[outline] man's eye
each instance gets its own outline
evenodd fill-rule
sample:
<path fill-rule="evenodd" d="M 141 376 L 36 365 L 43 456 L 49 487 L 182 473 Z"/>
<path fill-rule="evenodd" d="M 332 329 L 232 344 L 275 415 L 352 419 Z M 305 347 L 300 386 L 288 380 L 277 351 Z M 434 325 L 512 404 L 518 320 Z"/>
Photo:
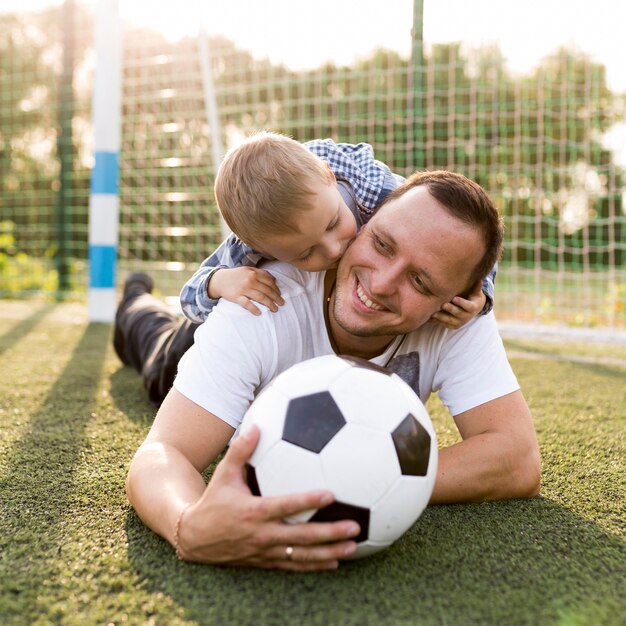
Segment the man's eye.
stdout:
<path fill-rule="evenodd" d="M 389 248 L 385 242 L 383 240 L 376 236 L 374 236 L 374 240 L 375 244 L 376 247 L 383 252 L 387 253 L 389 252 Z"/>
<path fill-rule="evenodd" d="M 418 275 L 413 275 L 412 280 L 414 285 L 417 289 L 421 291 L 425 291 L 425 287 L 422 281 Z"/>

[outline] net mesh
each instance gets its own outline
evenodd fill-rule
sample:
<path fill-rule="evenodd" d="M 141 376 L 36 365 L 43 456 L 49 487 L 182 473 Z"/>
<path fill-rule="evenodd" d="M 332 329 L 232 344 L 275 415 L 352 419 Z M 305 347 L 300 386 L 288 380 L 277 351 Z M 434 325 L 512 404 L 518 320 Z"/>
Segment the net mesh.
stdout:
<path fill-rule="evenodd" d="M 487 189 L 506 220 L 506 247 L 496 286 L 496 312 L 501 319 L 626 329 L 626 215 L 624 205 L 624 168 L 604 139 L 622 125 L 626 111 L 624 94 L 609 89 L 605 67 L 581 50 L 558 47 L 523 75 L 511 72 L 498 46 L 421 41 L 429 23 L 416 14 L 415 24 L 406 23 L 404 49 L 375 49 L 348 63 L 325 61 L 306 69 L 295 69 L 256 50 L 254 54 L 225 34 L 208 35 L 223 147 L 227 148 L 249 133 L 264 128 L 286 133 L 301 141 L 329 137 L 339 141 L 372 143 L 377 158 L 405 177 L 417 169 L 452 169 L 473 178 Z M 0 295 L 13 297 L 36 293 L 84 297 L 87 283 L 89 171 L 92 164 L 91 93 L 93 66 L 93 6 L 67 3 L 28 13 L 17 8 L 0 16 Z M 143 270 L 154 274 L 162 295 L 175 296 L 186 279 L 222 239 L 212 186 L 216 168 L 211 155 L 211 129 L 207 123 L 198 39 L 195 35 L 171 39 L 153 28 L 127 23 L 124 30 L 121 169 L 118 281 L 129 271 Z M 349 0 L 362 21 L 377 21 L 377 5 Z M 296 19 L 279 4 L 267 7 L 267 21 Z M 327 58 L 333 56 L 333 41 L 323 41 Z M 229 0 L 229 6 L 239 5 L 243 16 L 247 5 L 241 0 Z M 285 29 L 286 47 L 298 46 Z"/>

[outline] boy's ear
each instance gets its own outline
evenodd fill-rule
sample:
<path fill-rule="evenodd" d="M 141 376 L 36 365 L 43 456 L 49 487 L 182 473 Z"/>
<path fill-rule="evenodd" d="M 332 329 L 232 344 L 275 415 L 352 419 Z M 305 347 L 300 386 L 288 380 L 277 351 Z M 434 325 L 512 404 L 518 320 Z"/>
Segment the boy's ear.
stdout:
<path fill-rule="evenodd" d="M 334 173 L 330 166 L 330 165 L 328 161 L 324 161 L 324 163 L 329 172 L 330 172 L 333 182 L 336 182 L 336 178 Z"/>

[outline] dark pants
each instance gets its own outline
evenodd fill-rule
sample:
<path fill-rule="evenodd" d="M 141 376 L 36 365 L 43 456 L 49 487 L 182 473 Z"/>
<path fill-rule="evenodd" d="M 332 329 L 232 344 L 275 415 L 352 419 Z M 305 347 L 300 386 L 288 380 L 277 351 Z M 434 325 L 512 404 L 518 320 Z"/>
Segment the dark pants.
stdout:
<path fill-rule="evenodd" d="M 128 297 L 121 305 L 116 316 L 116 349 L 123 362 L 134 367 L 139 373 L 148 392 L 149 400 L 157 406 L 161 404 L 173 384 L 179 360 L 193 343 L 193 336 L 198 325 L 176 315 L 164 304 L 149 293 Z"/>

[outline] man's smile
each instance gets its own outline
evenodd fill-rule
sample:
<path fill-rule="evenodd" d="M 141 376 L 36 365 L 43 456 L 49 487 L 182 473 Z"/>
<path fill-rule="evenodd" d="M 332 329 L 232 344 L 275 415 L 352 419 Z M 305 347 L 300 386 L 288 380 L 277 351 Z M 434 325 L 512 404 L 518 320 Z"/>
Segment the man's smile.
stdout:
<path fill-rule="evenodd" d="M 371 310 L 378 311 L 383 311 L 388 310 L 384 306 L 372 300 L 365 292 L 359 280 L 356 278 L 356 293 L 359 300 L 364 306 Z"/>

